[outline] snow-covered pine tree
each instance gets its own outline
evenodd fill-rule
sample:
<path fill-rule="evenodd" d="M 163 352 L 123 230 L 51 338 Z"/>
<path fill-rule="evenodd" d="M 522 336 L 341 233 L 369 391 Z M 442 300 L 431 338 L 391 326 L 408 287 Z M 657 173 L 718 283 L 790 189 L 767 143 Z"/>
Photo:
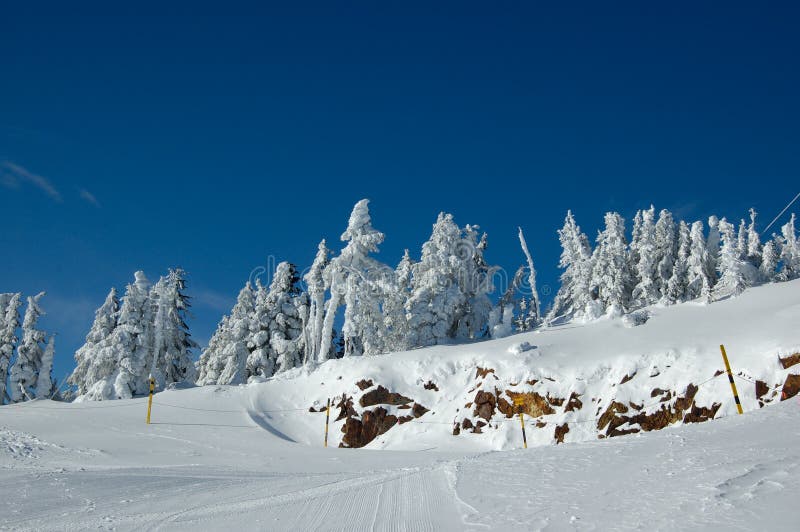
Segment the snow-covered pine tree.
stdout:
<path fill-rule="evenodd" d="M 528 269 L 528 288 L 530 291 L 530 298 L 528 307 L 528 315 L 526 321 L 528 328 L 534 328 L 542 322 L 541 311 L 541 304 L 538 293 L 536 280 L 537 276 L 532 257 L 530 253 L 521 227 L 518 227 L 518 235 L 521 247 L 526 258 Z M 504 316 L 503 323 L 507 322 Z"/>
<path fill-rule="evenodd" d="M 13 355 L 18 339 L 16 335 L 16 331 L 20 324 L 19 306 L 21 306 L 21 293 L 5 293 L 0 295 L 0 406 L 10 400 L 6 388 L 8 372 Z"/>
<path fill-rule="evenodd" d="M 525 331 L 530 330 L 537 326 L 539 322 L 537 312 L 530 312 L 527 299 L 516 301 L 516 294 L 523 284 L 526 270 L 525 266 L 519 266 L 511 282 L 497 304 L 492 310 L 489 321 L 490 334 L 492 338 L 500 338 L 508 336 L 513 333 L 515 328 L 519 331 Z"/>
<path fill-rule="evenodd" d="M 477 227 L 467 225 L 464 230 L 458 227 L 450 214 L 440 213 L 428 241 L 423 244 L 421 261 L 413 265 L 412 291 L 406 307 L 409 319 L 410 345 L 421 346 L 447 343 L 457 338 L 466 339 L 486 334 L 491 306 L 487 294 L 493 289 L 491 279 L 495 269 L 486 264 L 483 253 L 486 246 L 486 238 L 477 241 Z"/>
<path fill-rule="evenodd" d="M 562 249 L 559 266 L 563 271 L 560 277 L 561 285 L 546 320 L 549 323 L 560 320 L 567 320 L 573 318 L 593 318 L 598 316 L 593 307 L 593 300 L 591 292 L 592 260 L 592 251 L 587 237 L 576 223 L 572 212 L 568 211 L 562 228 L 558 231 L 559 239 Z"/>
<path fill-rule="evenodd" d="M 57 391 L 56 383 L 52 375 L 55 349 L 55 335 L 50 335 L 42 356 L 41 364 L 37 380 L 36 395 L 36 399 L 47 399 L 54 398 Z"/>
<path fill-rule="evenodd" d="M 707 276 L 713 288 L 717 281 L 717 273 L 719 268 L 720 252 L 720 239 L 719 220 L 717 216 L 711 215 L 708 220 L 709 230 L 706 243 L 707 257 Z"/>
<path fill-rule="evenodd" d="M 744 219 L 741 219 L 736 237 L 737 240 L 736 245 L 739 255 L 740 259 L 744 260 L 747 256 L 748 247 L 747 244 L 747 236 L 748 230 L 747 225 Z"/>
<path fill-rule="evenodd" d="M 386 343 L 386 352 L 396 352 L 405 350 L 410 347 L 408 343 L 409 333 L 408 320 L 405 309 L 411 293 L 414 262 L 407 248 L 392 277 L 393 285 L 390 289 L 385 289 L 384 314 L 384 323 L 387 332 Z"/>
<path fill-rule="evenodd" d="M 692 241 L 689 227 L 684 221 L 680 221 L 678 232 L 678 250 L 671 276 L 667 284 L 665 297 L 664 299 L 667 304 L 673 304 L 686 301 L 688 285 Z"/>
<path fill-rule="evenodd" d="M 778 253 L 779 246 L 774 239 L 770 239 L 763 247 L 761 253 L 761 263 L 759 269 L 763 282 L 772 282 L 776 280 L 778 262 L 780 258 L 779 251 Z"/>
<path fill-rule="evenodd" d="M 244 384 L 247 379 L 246 365 L 249 354 L 248 345 L 251 335 L 251 328 L 254 317 L 255 301 L 255 294 L 250 283 L 248 281 L 238 295 L 237 301 L 229 315 L 223 317 L 208 345 L 201 356 L 197 366 L 198 374 L 197 385 L 221 384 Z"/>
<path fill-rule="evenodd" d="M 316 256 L 308 272 L 304 278 L 309 296 L 309 314 L 306 326 L 306 350 L 305 359 L 306 365 L 324 361 L 327 356 L 320 356 L 325 309 L 325 298 L 326 288 L 324 272 L 330 261 L 330 251 L 327 246 L 324 238 L 319 244 Z"/>
<path fill-rule="evenodd" d="M 160 389 L 172 383 L 187 382 L 194 382 L 196 375 L 191 350 L 199 346 L 192 340 L 186 320 L 190 306 L 190 297 L 185 293 L 186 285 L 186 274 L 181 268 L 170 270 L 166 277 L 160 278 L 151 291 L 150 298 L 154 307 L 153 337 L 154 341 L 149 373 L 155 378 Z"/>
<path fill-rule="evenodd" d="M 617 316 L 623 314 L 628 309 L 630 294 L 631 277 L 629 269 L 627 242 L 625 236 L 624 220 L 618 213 L 610 212 L 605 214 L 605 229 L 598 234 L 597 243 L 593 256 L 592 286 L 596 287 L 598 298 L 608 315 Z"/>
<path fill-rule="evenodd" d="M 138 270 L 135 274 L 135 282 L 127 287 L 119 313 L 118 323 L 109 340 L 109 346 L 114 357 L 118 362 L 118 369 L 114 382 L 114 388 L 113 397 L 125 399 L 138 395 L 146 394 L 149 390 L 148 371 L 152 360 L 153 344 L 153 306 L 150 297 L 150 284 L 144 272 Z"/>
<path fill-rule="evenodd" d="M 369 255 L 378 252 L 378 245 L 384 241 L 384 234 L 373 228 L 368 205 L 370 201 L 365 199 L 358 202 L 352 211 L 346 231 L 342 234 L 341 240 L 347 244 L 335 260 L 344 278 L 344 286 L 343 301 L 345 306 L 342 332 L 345 349 L 345 356 L 373 355 L 385 352 L 382 306 L 384 295 L 381 287 L 389 269 Z"/>
<path fill-rule="evenodd" d="M 247 359 L 247 376 L 269 377 L 275 374 L 302 365 L 305 350 L 303 329 L 307 319 L 308 307 L 308 296 L 299 286 L 300 279 L 295 266 L 287 262 L 281 262 L 277 267 L 268 291 L 257 281 L 253 328 L 254 333 L 247 345 L 252 349 Z"/>
<path fill-rule="evenodd" d="M 461 274 L 458 279 L 461 290 L 465 293 L 467 304 L 464 315 L 459 321 L 456 333 L 456 337 L 463 340 L 467 340 L 485 337 L 491 332 L 488 327 L 492 304 L 488 295 L 494 291 L 493 282 L 493 276 L 496 270 L 485 261 L 485 254 L 488 244 L 487 234 L 483 233 L 479 241 L 477 231 L 480 227 L 467 224 L 464 229 L 462 244 L 459 249 L 462 253 L 463 262 L 460 269 Z"/>
<path fill-rule="evenodd" d="M 750 223 L 747 230 L 747 249 L 746 256 L 748 261 L 756 268 L 760 268 L 762 257 L 762 247 L 759 233 L 757 232 L 756 225 L 756 221 L 757 213 L 752 207 L 749 212 L 750 214 Z"/>
<path fill-rule="evenodd" d="M 667 300 L 668 283 L 672 276 L 677 253 L 676 225 L 672 215 L 668 210 L 664 209 L 660 211 L 659 217 L 655 227 L 655 235 L 656 249 L 655 254 L 657 263 L 656 285 L 661 302 Z"/>
<path fill-rule="evenodd" d="M 701 298 L 707 303 L 711 301 L 711 297 L 713 285 L 708 273 L 710 259 L 707 246 L 708 240 L 704 234 L 702 221 L 697 221 L 692 224 L 690 231 L 691 248 L 688 263 L 686 297 L 686 301 Z"/>
<path fill-rule="evenodd" d="M 781 246 L 780 261 L 782 265 L 779 275 L 781 281 L 792 280 L 800 277 L 800 245 L 798 241 L 795 229 L 795 214 L 793 213 L 788 221 L 781 229 L 782 236 L 781 241 Z"/>
<path fill-rule="evenodd" d="M 742 293 L 748 285 L 743 261 L 741 257 L 741 251 L 738 238 L 733 225 L 724 218 L 718 224 L 722 245 L 720 253 L 719 268 L 720 279 L 714 289 L 714 296 L 718 299 L 730 296 L 736 296 Z"/>
<path fill-rule="evenodd" d="M 658 256 L 654 205 L 648 209 L 637 212 L 639 226 L 634 232 L 635 239 L 631 243 L 631 254 L 637 258 L 637 262 L 633 264 L 632 273 L 632 280 L 636 283 L 632 290 L 631 301 L 631 307 L 638 308 L 654 303 L 659 300 L 659 260 Z"/>
<path fill-rule="evenodd" d="M 44 313 L 39 304 L 40 300 L 46 293 L 41 292 L 35 296 L 29 296 L 22 326 L 22 338 L 17 350 L 17 358 L 11 369 L 9 382 L 11 401 L 16 403 L 34 398 L 37 381 L 42 362 L 43 345 L 46 335 L 44 331 L 37 329 L 38 320 Z"/>
<path fill-rule="evenodd" d="M 95 318 L 83 345 L 75 352 L 76 368 L 68 378 L 67 383 L 77 387 L 77 395 L 84 396 L 100 381 L 114 377 L 118 369 L 118 361 L 109 347 L 109 340 L 116 327 L 119 313 L 119 302 L 116 289 L 112 287 L 103 304 L 95 311 Z M 107 385 L 99 386 L 98 393 L 86 399 L 108 399 L 112 396 L 101 391 Z"/>

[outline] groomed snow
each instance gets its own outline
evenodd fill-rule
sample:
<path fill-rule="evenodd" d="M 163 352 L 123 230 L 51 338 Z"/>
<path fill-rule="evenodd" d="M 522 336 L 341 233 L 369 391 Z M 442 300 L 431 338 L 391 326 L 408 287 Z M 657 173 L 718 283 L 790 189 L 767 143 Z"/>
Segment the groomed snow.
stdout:
<path fill-rule="evenodd" d="M 144 423 L 146 399 L 72 404 L 38 401 L 0 408 L 0 528 L 17 530 L 154 529 L 375 530 L 445 530 L 774 529 L 793 530 L 795 515 L 789 499 L 798 493 L 800 406 L 796 398 L 758 410 L 752 384 L 737 380 L 746 414 L 737 417 L 725 376 L 702 385 L 696 400 L 723 403 L 714 421 L 598 441 L 590 423 L 574 424 L 563 445 L 553 446 L 552 424 L 574 419 L 577 414 L 560 411 L 546 419 L 549 428 L 536 430 L 528 420 L 529 450 L 520 449 L 519 425 L 498 420 L 482 434 L 452 435 L 452 421 L 465 413 L 464 402 L 474 395 L 476 366 L 493 368 L 505 387 L 531 375 L 551 376 L 547 390 L 563 396 L 573 390 L 608 400 L 638 397 L 657 386 L 680 389 L 711 377 L 722 365 L 717 346 L 724 342 L 736 373 L 773 384 L 795 369 L 781 370 L 776 357 L 799 350 L 800 281 L 754 288 L 738 298 L 705 307 L 693 304 L 652 309 L 646 324 L 628 329 L 620 319 L 575 325 L 464 346 L 438 347 L 379 357 L 329 361 L 311 373 L 299 369 L 257 385 L 170 390 L 156 395 L 151 426 Z M 341 421 L 331 425 L 331 447 L 323 449 L 324 413 L 310 413 L 308 407 L 343 393 L 354 394 L 362 377 L 407 395 L 432 410 L 422 418 L 391 429 L 364 449 L 339 449 Z M 429 379 L 438 385 L 439 392 L 422 388 Z M 579 416 L 594 416 L 594 408 L 586 406 Z M 635 372 L 635 378 L 621 386 L 621 378 Z M 520 350 L 522 341 L 536 347 Z"/>

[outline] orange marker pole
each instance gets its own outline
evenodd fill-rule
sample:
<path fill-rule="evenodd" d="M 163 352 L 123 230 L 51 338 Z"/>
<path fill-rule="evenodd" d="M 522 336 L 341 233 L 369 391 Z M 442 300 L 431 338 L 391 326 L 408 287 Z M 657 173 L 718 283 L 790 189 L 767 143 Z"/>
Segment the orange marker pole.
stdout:
<path fill-rule="evenodd" d="M 155 385 L 155 380 L 151 375 L 149 386 L 149 394 L 147 414 L 146 420 L 146 424 L 150 424 L 151 415 L 151 411 L 153 398 Z"/>

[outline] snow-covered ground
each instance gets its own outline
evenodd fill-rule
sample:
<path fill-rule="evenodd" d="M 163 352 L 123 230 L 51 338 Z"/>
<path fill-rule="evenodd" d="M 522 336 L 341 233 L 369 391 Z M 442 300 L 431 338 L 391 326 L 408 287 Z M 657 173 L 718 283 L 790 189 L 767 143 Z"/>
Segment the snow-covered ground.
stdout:
<path fill-rule="evenodd" d="M 146 399 L 74 404 L 39 401 L 0 408 L 0 529 L 29 530 L 142 529 L 389 530 L 796 529 L 796 515 L 790 504 L 800 488 L 800 404 L 796 398 L 759 409 L 751 379 L 776 387 L 788 374 L 800 372 L 800 365 L 783 370 L 777 358 L 800 350 L 800 281 L 753 289 L 738 298 L 704 307 L 692 304 L 652 310 L 649 322 L 629 329 L 618 319 L 570 326 L 464 346 L 437 347 L 375 358 L 329 361 L 314 371 L 298 370 L 263 383 L 237 387 L 214 386 L 162 392 L 155 396 L 152 425 L 144 424 Z M 331 424 L 329 449 L 322 448 L 325 414 L 308 410 L 330 397 L 353 396 L 356 415 L 365 412 L 358 400 L 379 384 L 430 409 L 424 415 L 392 428 L 361 449 L 338 449 L 344 419 Z M 694 398 L 698 405 L 721 404 L 712 421 L 598 440 L 597 419 L 611 402 L 638 403 L 656 387 L 681 393 L 689 383 L 701 385 Z M 530 449 L 521 449 L 519 422 L 495 411 L 480 434 L 464 430 L 453 436 L 454 420 L 477 419 L 469 402 L 482 390 L 567 398 L 574 392 L 582 397 L 583 407 L 567 411 L 565 403 L 538 419 L 526 419 Z M 746 414 L 737 416 L 726 377 L 712 378 L 722 366 L 718 344 L 727 346 Z M 554 445 L 553 430 L 564 423 L 571 424 L 563 445 Z M 388 414 L 407 415 L 409 411 L 384 404 Z M 642 405 L 644 414 L 662 407 Z M 479 376 L 477 367 L 495 370 Z"/>

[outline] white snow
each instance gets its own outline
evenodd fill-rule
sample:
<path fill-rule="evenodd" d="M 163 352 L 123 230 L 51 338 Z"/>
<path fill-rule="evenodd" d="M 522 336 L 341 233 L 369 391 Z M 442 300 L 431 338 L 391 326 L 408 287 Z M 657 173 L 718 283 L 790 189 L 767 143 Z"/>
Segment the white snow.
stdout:
<path fill-rule="evenodd" d="M 791 502 L 800 487 L 800 404 L 796 398 L 759 409 L 752 384 L 736 378 L 746 414 L 737 416 L 726 377 L 711 378 L 722 366 L 718 344 L 725 344 L 735 373 L 773 385 L 800 368 L 781 369 L 776 356 L 800 351 L 800 280 L 748 290 L 737 298 L 708 305 L 649 306 L 650 320 L 631 329 L 615 318 L 584 325 L 573 324 L 482 343 L 428 348 L 379 357 L 353 357 L 289 371 L 262 383 L 169 390 L 155 395 L 151 425 L 144 424 L 147 398 L 71 404 L 39 400 L 0 408 L 0 529 L 29 530 L 143 529 L 424 530 L 794 529 L 795 515 Z M 339 449 L 342 421 L 331 423 L 329 449 L 322 448 L 325 412 L 309 412 L 309 406 L 324 406 L 327 397 L 362 394 L 355 382 L 368 378 L 431 409 L 425 416 L 393 428 L 362 449 Z M 713 421 L 597 441 L 596 406 L 590 399 L 637 401 L 656 387 L 677 390 L 712 378 L 697 393 L 697 404 L 723 403 Z M 537 391 L 565 397 L 573 390 L 583 394 L 584 409 L 576 413 L 557 409 L 540 429 L 527 419 L 529 450 L 521 449 L 518 420 L 496 415 L 482 434 L 452 435 L 452 421 L 471 411 L 463 406 L 481 389 L 512 387 L 538 377 Z M 571 422 L 565 445 L 553 445 L 553 424 Z M 496 370 L 476 381 L 477 366 Z M 621 385 L 622 378 L 635 372 L 633 379 Z M 423 387 L 430 379 L 440 390 Z"/>

